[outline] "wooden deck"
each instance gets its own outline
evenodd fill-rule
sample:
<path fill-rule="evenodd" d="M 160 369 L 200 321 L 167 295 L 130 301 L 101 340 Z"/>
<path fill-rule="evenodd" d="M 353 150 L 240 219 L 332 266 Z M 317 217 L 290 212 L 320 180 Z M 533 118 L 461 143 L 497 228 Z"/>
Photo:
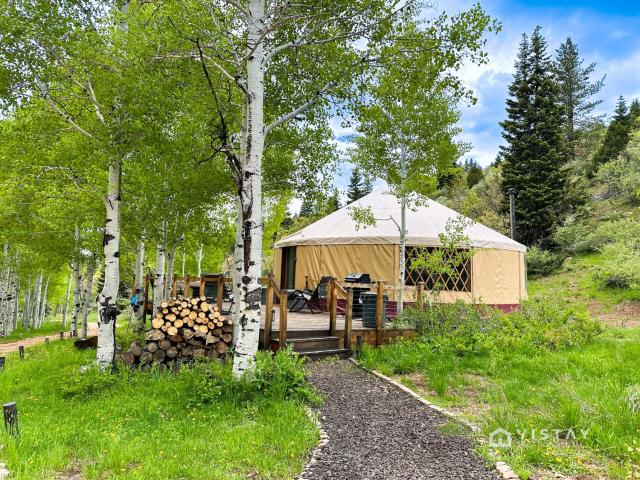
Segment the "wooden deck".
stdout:
<path fill-rule="evenodd" d="M 329 313 L 325 312 L 314 314 L 307 311 L 301 312 L 289 312 L 287 315 L 287 329 L 289 332 L 294 331 L 316 331 L 329 330 Z M 361 319 L 354 318 L 352 322 L 352 330 L 368 330 L 375 331 L 375 328 L 364 327 Z M 272 331 L 279 332 L 279 308 L 273 308 L 275 310 L 272 327 Z M 336 328 L 339 332 L 344 330 L 344 315 L 338 315 L 336 318 Z M 261 319 L 261 328 L 264 328 L 265 308 L 263 307 Z"/>

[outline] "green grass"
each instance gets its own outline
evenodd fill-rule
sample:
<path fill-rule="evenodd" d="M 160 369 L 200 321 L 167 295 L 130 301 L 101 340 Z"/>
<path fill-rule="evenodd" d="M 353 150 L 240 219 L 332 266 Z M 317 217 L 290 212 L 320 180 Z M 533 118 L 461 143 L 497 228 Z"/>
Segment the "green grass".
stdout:
<path fill-rule="evenodd" d="M 628 404 L 629 387 L 640 384 L 640 330 L 609 329 L 602 336 L 582 347 L 562 351 L 521 354 L 510 352 L 464 357 L 436 352 L 420 341 L 406 341 L 376 349 L 364 348 L 362 359 L 365 366 L 379 370 L 388 375 L 411 376 L 403 381 L 434 403 L 459 409 L 471 420 L 480 425 L 485 437 L 499 427 L 515 434 L 512 448 L 492 451 L 485 442 L 479 446 L 479 452 L 491 460 L 504 460 L 511 464 L 523 478 L 529 478 L 535 471 L 548 470 L 565 474 L 589 474 L 619 479 L 627 478 L 633 467 L 640 473 L 640 411 L 635 414 Z M 541 429 L 570 429 L 574 430 L 579 439 L 540 439 Z M 525 438 L 519 438 L 517 431 L 526 432 Z M 531 430 L 538 434 L 538 439 L 532 439 Z M 588 431 L 582 439 L 580 429 Z"/>
<path fill-rule="evenodd" d="M 59 334 L 59 332 L 67 330 L 62 328 L 61 322 L 57 321 L 48 321 L 43 323 L 42 327 L 37 329 L 31 329 L 27 330 L 23 328 L 22 324 L 18 324 L 17 328 L 9 335 L 4 337 L 0 337 L 0 344 L 9 343 L 24 339 L 42 336 Z"/>
<path fill-rule="evenodd" d="M 623 302 L 635 302 L 640 301 L 640 289 L 618 289 L 612 288 L 600 289 L 593 279 L 593 274 L 597 266 L 601 264 L 603 259 L 601 253 L 578 255 L 566 260 L 564 265 L 558 272 L 545 277 L 528 280 L 528 290 L 530 298 L 537 297 L 562 296 L 571 302 L 593 307 L 595 303 L 605 311 L 610 311 L 617 305 Z"/>
<path fill-rule="evenodd" d="M 74 351 L 69 340 L 27 349 L 26 360 L 20 361 L 17 354 L 9 354 L 0 385 L 0 401 L 17 401 L 20 421 L 20 437 L 11 439 L 4 431 L 0 434 L 0 461 L 6 463 L 13 479 L 49 479 L 76 473 L 84 479 L 149 479 L 153 478 L 194 479 L 290 478 L 301 470 L 308 450 L 317 443 L 318 433 L 299 402 L 264 398 L 237 402 L 227 400 L 199 405 L 195 393 L 201 374 L 196 370 L 184 369 L 177 375 L 158 372 L 121 372 L 117 375 L 101 375 L 93 371 L 80 375 L 79 368 L 94 361 L 95 351 Z"/>

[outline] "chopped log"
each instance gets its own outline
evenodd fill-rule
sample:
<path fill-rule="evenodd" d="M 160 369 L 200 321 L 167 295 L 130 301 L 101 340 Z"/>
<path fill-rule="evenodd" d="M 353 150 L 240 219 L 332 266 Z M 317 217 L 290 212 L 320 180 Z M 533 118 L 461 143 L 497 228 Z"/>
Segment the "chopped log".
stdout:
<path fill-rule="evenodd" d="M 167 339 L 163 339 L 158 342 L 158 347 L 163 350 L 165 350 L 169 349 L 172 345 L 170 340 Z"/>
<path fill-rule="evenodd" d="M 175 347 L 173 346 L 166 350 L 166 356 L 169 358 L 176 358 L 178 355 L 178 349 Z"/>
<path fill-rule="evenodd" d="M 190 301 L 190 303 L 194 306 L 198 305 L 198 304 L 200 301 L 200 299 L 196 298 L 192 298 Z"/>
<path fill-rule="evenodd" d="M 131 343 L 129 348 L 129 352 L 133 354 L 133 355 L 137 357 L 141 355 L 143 351 L 143 347 L 141 343 L 140 342 L 136 340 Z"/>
<path fill-rule="evenodd" d="M 176 333 L 169 338 L 170 341 L 177 344 L 183 342 L 183 338 L 180 334 Z"/>
<path fill-rule="evenodd" d="M 173 326 L 168 327 L 167 332 L 169 336 L 173 336 L 177 334 L 178 333 L 178 329 L 176 327 L 172 325 Z"/>
<path fill-rule="evenodd" d="M 201 295 L 199 298 L 200 301 L 202 302 L 206 302 L 207 299 L 205 295 Z"/>
<path fill-rule="evenodd" d="M 191 328 L 193 328 L 195 324 L 196 323 L 192 320 L 188 320 L 187 323 L 187 325 Z"/>
<path fill-rule="evenodd" d="M 205 342 L 202 340 L 195 338 L 186 343 L 195 347 L 200 347 L 204 346 Z"/>
<path fill-rule="evenodd" d="M 176 319 L 174 322 L 174 326 L 177 328 L 181 328 L 184 324 L 183 320 L 179 319 Z"/>
<path fill-rule="evenodd" d="M 151 363 L 153 358 L 153 354 L 151 354 L 151 353 L 146 351 L 141 354 L 140 359 L 141 364 L 146 365 L 152 364 Z"/>
<path fill-rule="evenodd" d="M 154 329 L 157 329 L 164 325 L 164 319 L 161 317 L 155 317 L 152 321 L 152 325 Z"/>
<path fill-rule="evenodd" d="M 161 363 L 165 359 L 165 355 L 166 355 L 164 350 L 159 349 L 154 354 L 153 352 L 152 361 L 155 364 Z"/>
<path fill-rule="evenodd" d="M 208 333 L 209 329 L 207 325 L 200 325 L 197 327 L 200 332 L 200 333 L 204 334 Z"/>
<path fill-rule="evenodd" d="M 180 312 L 180 314 L 179 314 L 181 318 L 184 318 L 188 316 L 190 312 L 190 310 L 186 308 L 183 308 Z"/>
<path fill-rule="evenodd" d="M 122 362 L 126 365 L 132 367 L 135 363 L 136 357 L 132 352 L 128 351 L 123 353 L 122 358 Z"/>
<path fill-rule="evenodd" d="M 212 349 L 207 351 L 207 357 L 211 360 L 217 359 L 219 355 L 218 352 L 214 349 Z"/>
<path fill-rule="evenodd" d="M 213 330 L 213 334 L 219 336 L 219 337 L 222 336 L 223 332 L 222 329 L 218 328 L 217 328 Z"/>
<path fill-rule="evenodd" d="M 226 353 L 228 349 L 228 346 L 223 342 L 218 342 L 215 347 L 217 352 L 221 354 Z"/>
<path fill-rule="evenodd" d="M 213 325 L 215 324 L 211 321 L 207 323 L 207 327 L 210 329 L 213 329 L 215 325 Z"/>
<path fill-rule="evenodd" d="M 207 315 L 206 314 L 204 311 L 202 311 L 197 314 L 200 319 L 202 319 L 206 318 Z"/>
<path fill-rule="evenodd" d="M 209 332 L 206 337 L 205 343 L 208 345 L 213 344 L 214 344 L 220 341 L 220 338 L 212 333 L 210 332 Z"/>
<path fill-rule="evenodd" d="M 152 329 L 146 334 L 145 339 L 148 341 L 157 341 L 165 338 L 165 334 L 159 330 L 157 329 Z"/>
<path fill-rule="evenodd" d="M 212 312 L 208 314 L 208 318 L 212 320 L 215 319 L 215 315 L 214 312 Z"/>
<path fill-rule="evenodd" d="M 155 342 L 149 342 L 145 347 L 146 351 L 148 351 L 151 353 L 153 353 L 157 351 L 158 349 L 159 348 L 157 343 Z"/>
<path fill-rule="evenodd" d="M 163 301 L 160 303 L 160 307 L 163 309 L 166 309 L 169 305 L 167 301 Z"/>
<path fill-rule="evenodd" d="M 232 334 L 228 333 L 225 333 L 222 338 L 225 343 L 231 343 L 233 338 Z"/>
<path fill-rule="evenodd" d="M 198 317 L 198 316 L 197 312 L 193 311 L 192 310 L 189 314 L 189 319 L 193 320 L 195 321 Z"/>
<path fill-rule="evenodd" d="M 181 302 L 181 307 L 184 309 L 188 307 L 189 305 L 190 304 L 186 301 L 182 301 L 184 302 Z"/>
<path fill-rule="evenodd" d="M 171 313 L 172 314 L 168 314 L 165 316 L 165 320 L 166 320 L 173 323 L 176 322 L 177 317 L 176 316 L 175 314 Z"/>
<path fill-rule="evenodd" d="M 162 314 L 165 315 L 169 313 L 169 312 L 168 308 L 164 308 L 162 311 Z"/>
<path fill-rule="evenodd" d="M 196 358 L 204 358 L 206 355 L 206 350 L 202 348 L 199 348 L 194 350 L 193 355 Z"/>
<path fill-rule="evenodd" d="M 184 329 L 182 333 L 182 336 L 187 340 L 188 340 L 194 337 L 195 333 L 193 330 L 188 329 Z"/>
<path fill-rule="evenodd" d="M 189 357 L 193 355 L 194 348 L 192 346 L 188 345 L 187 346 L 183 348 L 181 353 L 183 357 Z"/>
<path fill-rule="evenodd" d="M 233 326 L 230 324 L 225 324 L 224 326 L 223 324 L 222 331 L 224 331 L 226 333 L 234 331 L 233 330 Z"/>
<path fill-rule="evenodd" d="M 160 329 L 164 332 L 166 332 L 168 327 L 165 325 L 163 325 Z"/>
<path fill-rule="evenodd" d="M 201 308 L 202 312 L 206 312 L 210 310 L 211 306 L 205 301 L 203 301 L 200 305 L 200 310 Z"/>

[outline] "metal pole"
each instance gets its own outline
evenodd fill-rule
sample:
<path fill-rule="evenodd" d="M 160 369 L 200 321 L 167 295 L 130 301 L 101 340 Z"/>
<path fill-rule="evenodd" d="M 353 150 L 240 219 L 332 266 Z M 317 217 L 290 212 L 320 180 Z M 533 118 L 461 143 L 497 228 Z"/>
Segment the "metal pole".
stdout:
<path fill-rule="evenodd" d="M 509 188 L 508 192 L 509 196 L 510 208 L 510 217 L 511 239 L 515 239 L 516 218 L 515 215 L 515 193 L 516 193 L 514 188 Z"/>
<path fill-rule="evenodd" d="M 401 188 L 402 189 L 400 202 L 401 206 L 399 258 L 399 290 L 397 302 L 397 314 L 401 313 L 403 310 L 403 306 L 405 281 L 405 277 L 406 227 L 406 196 L 404 190 L 404 184 L 406 177 L 406 154 L 404 136 L 402 136 L 401 145 L 400 166 Z"/>

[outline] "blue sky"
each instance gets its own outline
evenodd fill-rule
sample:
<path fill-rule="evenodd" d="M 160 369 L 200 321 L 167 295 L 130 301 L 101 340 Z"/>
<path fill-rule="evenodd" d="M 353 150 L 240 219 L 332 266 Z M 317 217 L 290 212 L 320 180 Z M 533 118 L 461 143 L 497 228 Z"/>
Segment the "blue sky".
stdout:
<path fill-rule="evenodd" d="M 461 108 L 462 118 L 460 124 L 463 130 L 460 139 L 471 144 L 473 149 L 464 157 L 472 157 L 485 167 L 493 161 L 502 141 L 499 123 L 505 116 L 505 101 L 520 38 L 523 32 L 531 33 L 536 25 L 540 25 L 552 52 L 569 36 L 577 43 L 586 65 L 594 60 L 597 64 L 594 78 L 599 78 L 606 74 L 605 85 L 599 96 L 603 100 L 598 113 L 609 114 L 613 109 L 617 96 L 622 95 L 629 99 L 640 96 L 640 1 L 554 0 L 485 0 L 480 2 L 488 13 L 502 22 L 502 32 L 487 37 L 488 64 L 481 67 L 467 66 L 460 71 L 460 75 L 467 85 L 473 89 L 478 99 L 477 105 Z M 452 14 L 471 7 L 475 2 L 471 0 L 439 0 L 430 14 L 444 10 Z M 333 183 L 344 192 L 348 182 L 351 166 L 346 162 L 341 168 Z M 346 147 L 345 136 L 352 132 L 343 130 L 337 119 L 332 123 L 341 150 Z"/>

